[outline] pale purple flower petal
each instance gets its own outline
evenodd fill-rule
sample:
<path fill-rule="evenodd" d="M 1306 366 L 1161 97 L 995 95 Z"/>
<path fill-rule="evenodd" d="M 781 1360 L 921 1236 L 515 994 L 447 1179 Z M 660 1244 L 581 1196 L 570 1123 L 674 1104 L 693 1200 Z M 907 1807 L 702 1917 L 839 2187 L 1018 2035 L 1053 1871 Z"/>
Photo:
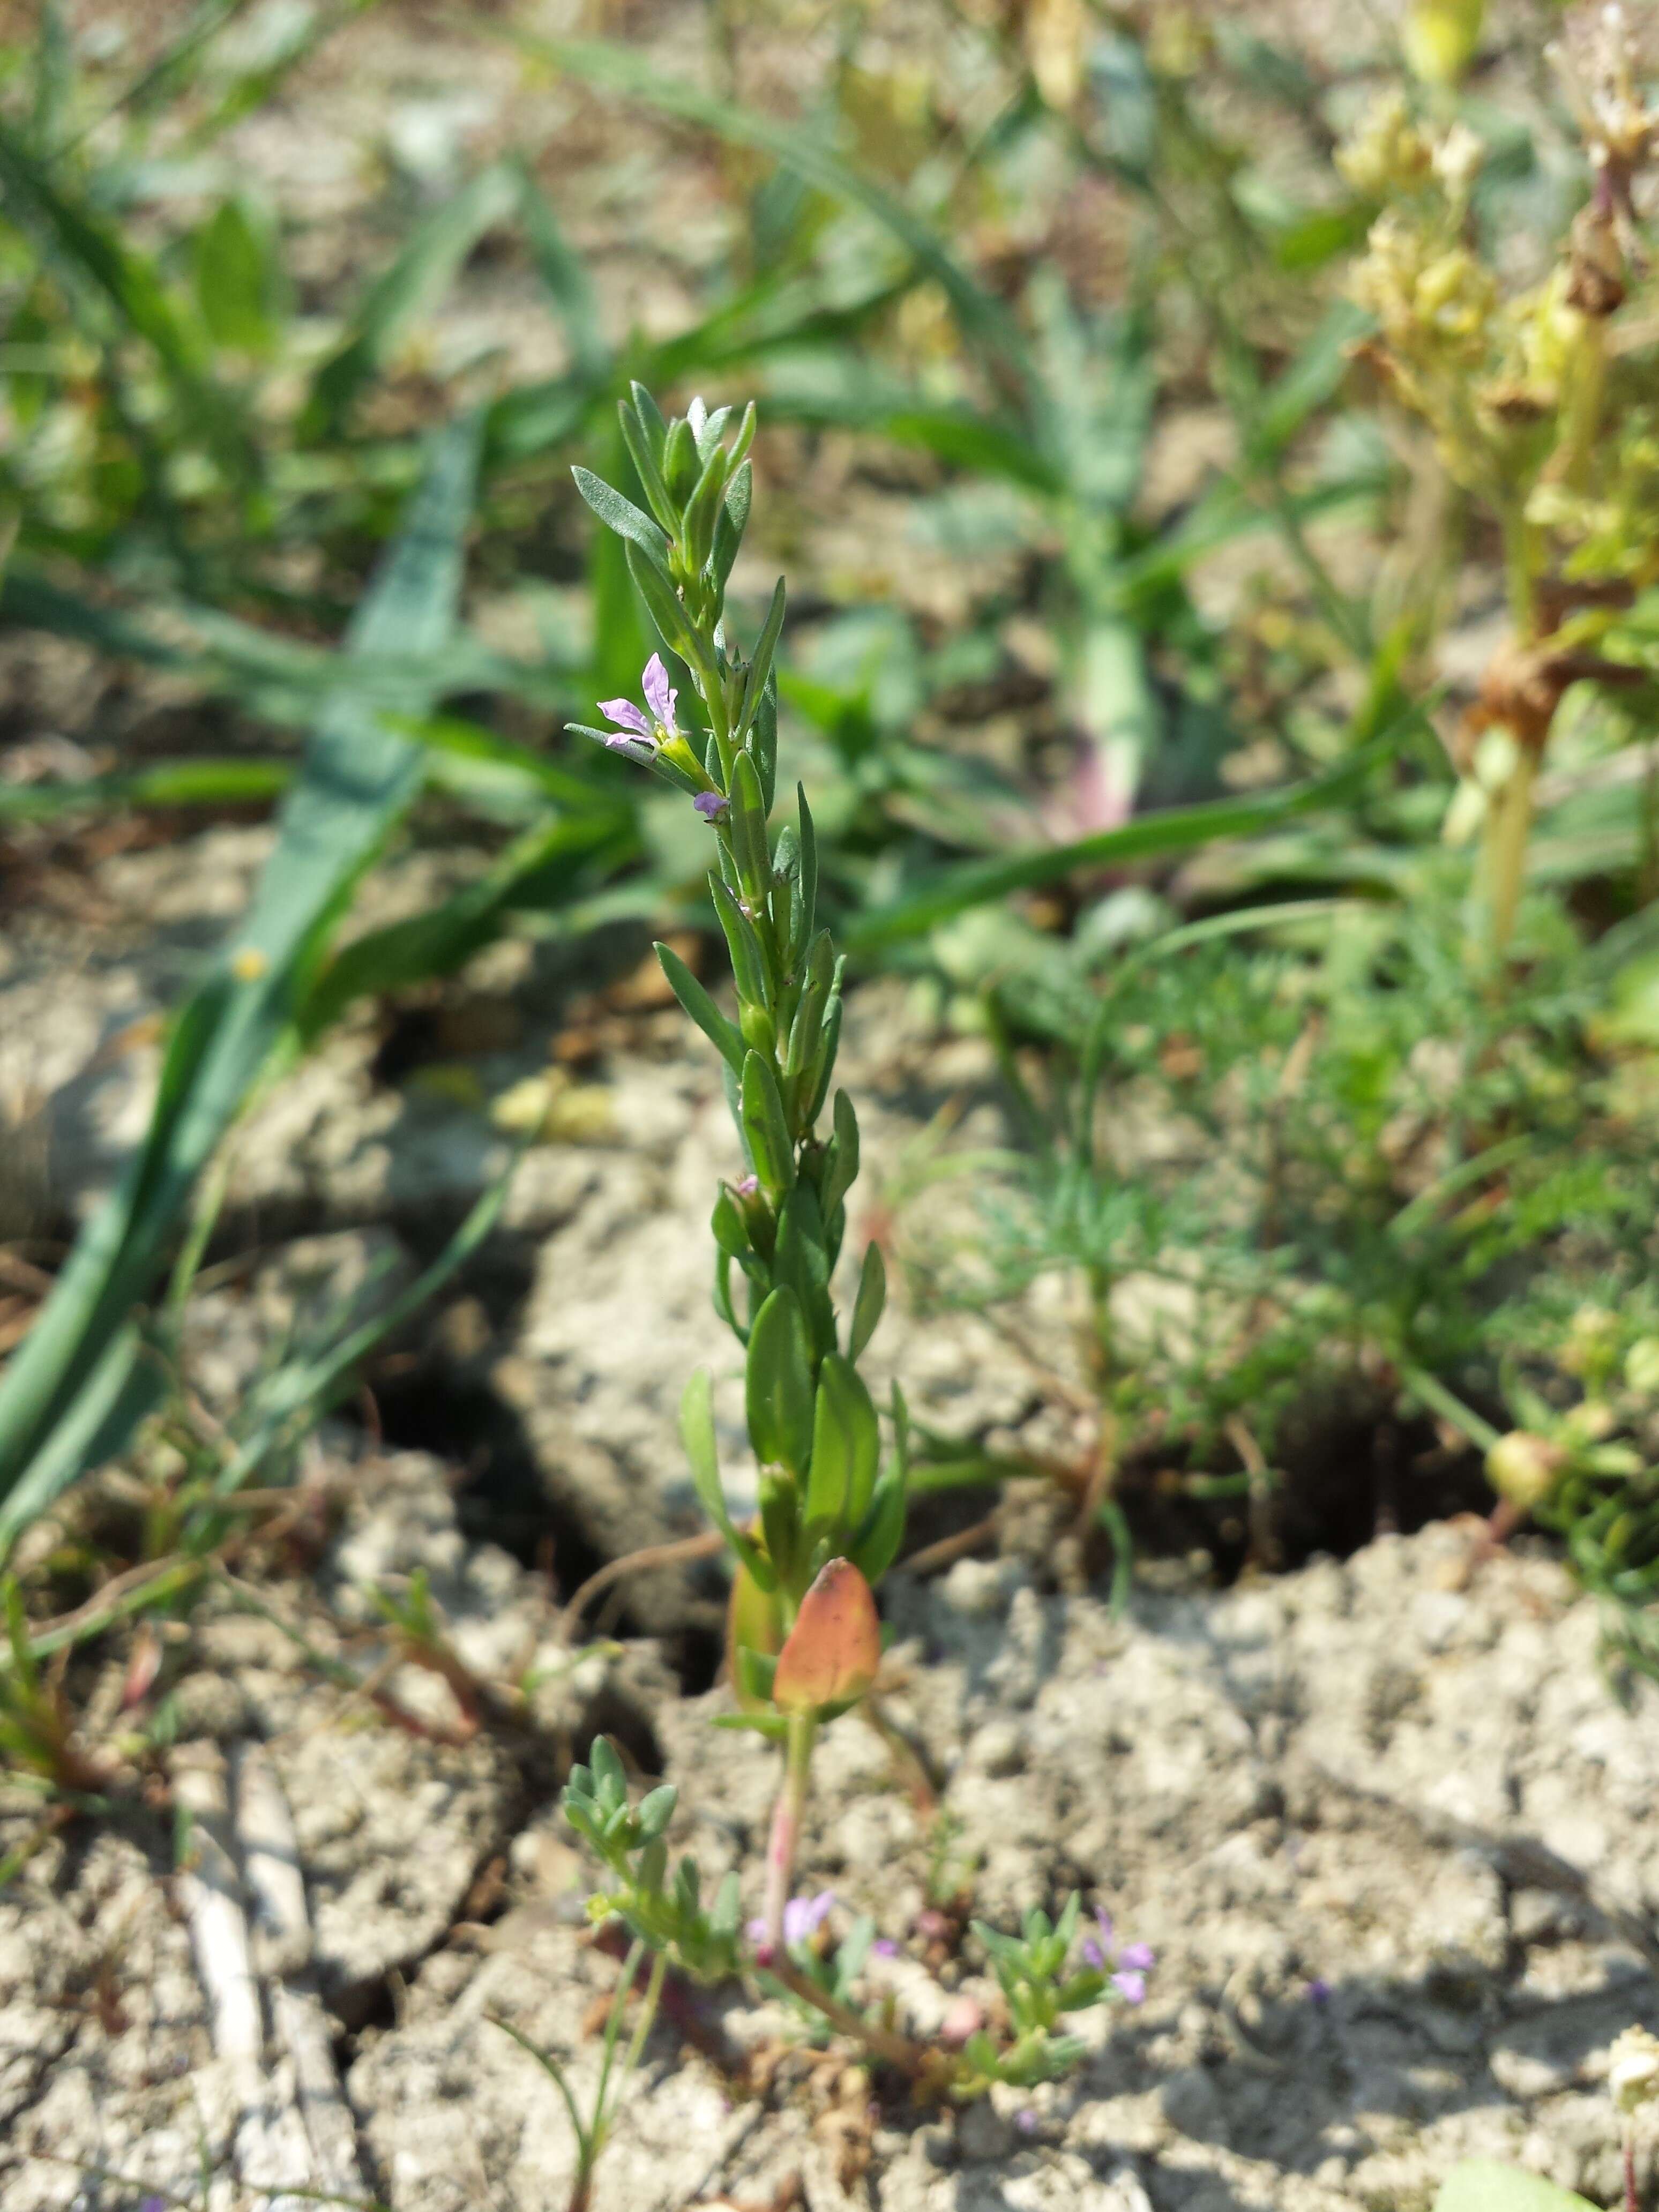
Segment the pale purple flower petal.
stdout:
<path fill-rule="evenodd" d="M 805 1943 L 815 1934 L 836 1901 L 834 1892 L 826 1890 L 812 1899 L 799 1898 L 792 1899 L 786 1905 L 783 1917 L 783 1935 L 786 1944 L 793 1947 Z"/>
<path fill-rule="evenodd" d="M 1139 1972 L 1148 1972 L 1156 1965 L 1156 1954 L 1152 1948 L 1144 1943 L 1138 1942 L 1126 1945 L 1119 1955 L 1118 1964 L 1122 1967 Z"/>
<path fill-rule="evenodd" d="M 1102 1905 L 1097 1909 L 1096 1918 L 1103 1947 L 1109 1952 L 1112 1950 L 1115 1942 L 1115 1925 L 1112 1915 Z"/>
<path fill-rule="evenodd" d="M 1309 2002 L 1317 2008 L 1322 2008 L 1328 2004 L 1333 1992 L 1330 1983 L 1322 1977 L 1315 1977 L 1309 1984 L 1306 1993 Z"/>
<path fill-rule="evenodd" d="M 692 802 L 694 810 L 707 822 L 712 823 L 729 811 L 730 802 L 727 797 L 717 792 L 710 791 L 696 793 Z"/>
<path fill-rule="evenodd" d="M 1106 1960 L 1102 1947 L 1091 1938 L 1085 1938 L 1081 1946 L 1081 1954 L 1086 1964 L 1097 1971 L 1103 1971 Z"/>
<path fill-rule="evenodd" d="M 896 1941 L 890 1937 L 882 1936 L 875 1939 L 870 1946 L 871 1955 L 884 1958 L 891 1958 L 898 1955 L 900 1948 Z"/>
<path fill-rule="evenodd" d="M 642 672 L 642 688 L 645 697 L 659 724 L 664 727 L 671 738 L 678 734 L 675 716 L 677 690 L 670 687 L 665 669 L 659 654 L 653 653 Z"/>
<path fill-rule="evenodd" d="M 1130 2006 L 1139 2006 L 1144 2001 L 1147 1991 L 1145 1972 L 1126 1969 L 1110 1976 L 1111 1984 Z"/>
<path fill-rule="evenodd" d="M 605 719 L 637 736 L 650 739 L 653 738 L 653 725 L 640 708 L 630 700 L 620 698 L 599 703 L 599 710 Z"/>
<path fill-rule="evenodd" d="M 1039 2115 L 1032 2107 L 1020 2109 L 1014 2116 L 1013 2124 L 1019 2132 L 1027 2136 L 1036 2135 L 1040 2126 Z"/>

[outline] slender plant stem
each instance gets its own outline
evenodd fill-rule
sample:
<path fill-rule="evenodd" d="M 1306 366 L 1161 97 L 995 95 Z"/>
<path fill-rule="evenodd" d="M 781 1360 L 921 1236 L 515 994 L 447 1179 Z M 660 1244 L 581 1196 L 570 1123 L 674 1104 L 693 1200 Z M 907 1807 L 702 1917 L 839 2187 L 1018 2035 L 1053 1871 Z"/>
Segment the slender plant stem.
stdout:
<path fill-rule="evenodd" d="M 1624 2130 L 1623 2152 L 1623 2173 L 1625 2212 L 1640 2212 L 1635 2163 L 1634 2128 L 1627 2122 Z"/>
<path fill-rule="evenodd" d="M 654 1955 L 651 1972 L 642 1999 L 635 2032 L 624 2060 L 622 2081 L 624 2084 L 635 2069 L 655 2021 L 666 1972 L 667 1954 L 659 1950 Z"/>
<path fill-rule="evenodd" d="M 810 1714 L 793 1716 L 788 1723 L 784 1778 L 775 1808 L 768 1848 L 764 1911 L 765 1944 L 774 1960 L 782 1956 L 784 1908 L 788 1901 L 810 1779 L 810 1765 L 817 1734 L 817 1719 Z"/>
<path fill-rule="evenodd" d="M 836 2030 L 913 2078 L 939 2068 L 942 2051 L 866 2019 L 823 1990 L 781 1952 L 770 1963 L 767 1971 L 794 1996 L 817 2011 Z"/>
<path fill-rule="evenodd" d="M 1491 944 L 1493 953 L 1501 955 L 1507 948 L 1512 934 L 1525 873 L 1537 772 L 1537 752 L 1523 743 L 1509 778 L 1493 799 L 1488 821 L 1486 849 L 1486 890 Z"/>
<path fill-rule="evenodd" d="M 1488 1452 L 1501 1440 L 1499 1432 L 1429 1373 L 1413 1365 L 1401 1369 L 1401 1381 L 1422 1403 L 1465 1435 L 1475 1447 Z"/>

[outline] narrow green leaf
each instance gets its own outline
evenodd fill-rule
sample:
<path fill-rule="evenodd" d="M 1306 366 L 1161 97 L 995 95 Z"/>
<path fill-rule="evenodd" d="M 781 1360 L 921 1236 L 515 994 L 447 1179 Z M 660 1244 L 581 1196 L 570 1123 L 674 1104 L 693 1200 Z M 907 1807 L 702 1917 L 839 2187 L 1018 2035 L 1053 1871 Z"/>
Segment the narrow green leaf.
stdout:
<path fill-rule="evenodd" d="M 798 1179 L 781 1206 L 771 1269 L 771 1282 L 788 1285 L 797 1294 L 805 1319 L 815 1359 L 834 1350 L 836 1343 L 835 1314 L 828 1290 L 831 1267 L 824 1234 L 824 1222 L 817 1195 L 809 1183 Z"/>
<path fill-rule="evenodd" d="M 711 898 L 726 939 L 740 1000 L 751 1006 L 769 1007 L 773 995 L 764 952 L 756 930 L 731 890 L 719 876 L 711 872 L 709 883 Z"/>
<path fill-rule="evenodd" d="M 772 860 L 768 837 L 765 805 L 756 766 L 746 754 L 740 754 L 735 763 L 730 790 L 732 842 L 746 897 L 755 904 L 766 897 L 771 887 Z"/>
<path fill-rule="evenodd" d="M 629 500 L 584 467 L 575 466 L 570 472 L 586 503 L 605 526 L 639 548 L 665 574 L 667 539 L 662 529 Z"/>
<path fill-rule="evenodd" d="M 890 1473 L 884 1477 L 877 1487 L 857 1539 L 848 1554 L 872 1587 L 877 1586 L 892 1565 L 903 1539 L 907 1506 L 905 1485 L 901 1476 Z"/>
<path fill-rule="evenodd" d="M 745 1058 L 741 1079 L 740 1100 L 742 1127 L 760 1184 L 774 1197 L 787 1192 L 795 1182 L 796 1169 L 793 1147 L 775 1074 L 759 1053 L 750 1050 Z"/>
<path fill-rule="evenodd" d="M 860 1137 L 855 1110 L 849 1095 L 844 1089 L 836 1091 L 833 1113 L 833 1141 L 820 1198 L 826 1220 L 833 1215 L 856 1179 L 860 1164 Z"/>
<path fill-rule="evenodd" d="M 644 602 L 665 648 L 684 657 L 692 642 L 684 610 L 665 572 L 629 538 L 623 546 L 628 572 Z"/>
<path fill-rule="evenodd" d="M 784 1468 L 800 1476 L 807 1472 L 811 1448 L 815 1402 L 807 1333 L 799 1304 L 793 1291 L 785 1286 L 774 1291 L 761 1307 L 751 1331 L 746 1361 L 746 1409 L 751 1443 L 761 1465 Z"/>
<path fill-rule="evenodd" d="M 806 1511 L 809 1525 L 860 1527 L 872 1499 L 879 1453 L 878 1422 L 869 1391 L 850 1362 L 832 1352 L 822 1363 L 817 1395 Z"/>
<path fill-rule="evenodd" d="M 757 708 L 765 690 L 785 615 L 786 591 L 784 578 L 779 578 L 751 659 L 746 697 Z M 752 708 L 748 711 L 752 720 Z"/>
<path fill-rule="evenodd" d="M 244 201 L 234 198 L 225 200 L 197 234 L 193 247 L 195 291 L 204 320 L 216 343 L 259 356 L 270 351 L 276 339 L 274 246 L 270 228 Z"/>
<path fill-rule="evenodd" d="M 740 1075 L 748 1049 L 738 1028 L 722 1013 L 683 960 L 672 948 L 659 941 L 654 947 L 662 969 L 684 1011 L 712 1042 L 732 1069 Z"/>
<path fill-rule="evenodd" d="M 815 830 L 804 786 L 798 783 L 797 791 L 799 812 L 800 908 L 796 939 L 797 945 L 805 945 L 811 937 L 815 926 L 818 876 L 818 866 Z"/>
<path fill-rule="evenodd" d="M 860 1358 L 871 1340 L 885 1305 L 886 1288 L 884 1261 L 880 1246 L 872 1240 L 866 1248 L 849 1328 L 848 1356 L 854 1362 Z"/>
<path fill-rule="evenodd" d="M 618 402 L 618 419 L 622 434 L 654 515 L 664 532 L 672 538 L 678 527 L 678 518 L 648 442 L 629 402 Z"/>

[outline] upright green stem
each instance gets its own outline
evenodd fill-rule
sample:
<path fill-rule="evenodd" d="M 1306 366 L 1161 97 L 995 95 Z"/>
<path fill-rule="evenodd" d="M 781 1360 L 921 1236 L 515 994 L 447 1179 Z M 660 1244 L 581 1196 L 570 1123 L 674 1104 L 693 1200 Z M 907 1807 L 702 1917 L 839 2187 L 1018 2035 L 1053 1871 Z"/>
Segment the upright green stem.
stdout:
<path fill-rule="evenodd" d="M 625 2057 L 619 2090 L 635 2069 L 654 2022 L 659 2006 L 667 1966 L 667 1953 L 659 1950 L 655 1954 L 635 2031 Z"/>
<path fill-rule="evenodd" d="M 812 1715 L 793 1717 L 788 1723 L 784 1778 L 774 1811 L 767 1856 L 767 1878 L 764 1903 L 765 1948 L 775 1959 L 782 1955 L 784 1909 L 788 1901 L 810 1779 L 810 1766 L 818 1723 Z"/>
<path fill-rule="evenodd" d="M 1524 879 L 1538 764 L 1534 750 L 1522 744 L 1510 776 L 1492 799 L 1487 823 L 1485 852 L 1486 896 L 1491 948 L 1500 956 L 1507 948 L 1513 932 Z"/>
<path fill-rule="evenodd" d="M 1512 935 L 1523 884 L 1538 767 L 1538 748 L 1516 733 L 1516 763 L 1500 789 L 1492 795 L 1486 822 L 1484 850 L 1484 892 L 1490 948 L 1494 955 L 1502 957 Z M 1507 597 L 1518 645 L 1529 646 L 1536 636 L 1537 617 L 1534 588 L 1534 535 L 1520 505 L 1510 502 L 1502 516 Z"/>

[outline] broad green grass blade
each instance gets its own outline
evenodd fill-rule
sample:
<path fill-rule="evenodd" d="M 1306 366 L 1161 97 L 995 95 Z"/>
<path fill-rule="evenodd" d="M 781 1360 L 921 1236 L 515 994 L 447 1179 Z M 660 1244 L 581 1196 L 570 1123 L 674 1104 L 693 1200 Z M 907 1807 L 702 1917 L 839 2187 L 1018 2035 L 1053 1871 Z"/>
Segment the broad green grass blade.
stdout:
<path fill-rule="evenodd" d="M 148 1293 L 199 1176 L 274 1055 L 291 1040 L 295 1000 L 353 887 L 420 787 L 423 754 L 343 686 L 323 715 L 283 811 L 281 834 L 246 918 L 175 1018 L 149 1130 L 118 1187 L 80 1238 L 42 1312 L 0 1383 L 0 1557 L 45 1501 L 39 1468 L 52 1464 L 55 1488 L 74 1478 L 74 1459 L 53 1461 L 54 1440 Z M 348 649 L 373 659 L 400 655 L 415 665 L 441 653 L 450 635 L 461 580 L 461 545 L 477 477 L 477 422 L 471 417 L 442 434 L 402 533 L 351 628 Z"/>
<path fill-rule="evenodd" d="M 726 139 L 769 153 L 817 188 L 836 199 L 860 207 L 887 229 L 946 293 L 965 331 L 1024 386 L 1030 384 L 1030 365 L 1018 324 L 1000 301 L 977 283 L 951 254 L 930 226 L 879 183 L 843 161 L 808 130 L 736 106 L 690 85 L 665 77 L 629 49 L 602 41 L 542 40 L 507 27 L 500 34 L 551 66 L 708 130 Z"/>
<path fill-rule="evenodd" d="M 301 434 L 311 440 L 337 431 L 362 388 L 382 368 L 405 333 L 449 283 L 480 238 L 518 210 L 525 187 L 522 172 L 502 161 L 486 167 L 421 224 L 393 261 L 370 285 L 354 313 L 341 343 L 318 370 L 301 418 Z"/>
<path fill-rule="evenodd" d="M 573 892 L 584 865 L 608 852 L 611 869 L 619 867 L 639 851 L 630 811 L 618 811 L 543 825 L 516 840 L 479 880 L 426 912 L 356 938 L 339 950 L 307 995 L 297 1020 L 307 1041 L 322 1033 L 358 997 L 387 993 L 426 978 L 452 973 L 498 934 L 504 914 L 527 902 L 543 908 L 562 902 L 561 892 Z"/>
<path fill-rule="evenodd" d="M 100 295 L 129 331 L 147 343 L 196 421 L 239 474 L 247 474 L 254 465 L 253 449 L 228 403 L 207 374 L 203 336 L 178 316 L 151 263 L 58 188 L 49 170 L 9 125 L 0 119 L 0 191 L 6 213 L 34 238 L 56 264 Z"/>
<path fill-rule="evenodd" d="M 243 118 L 269 103 L 289 77 L 341 27 L 380 4 L 380 0 L 341 0 L 341 4 L 325 13 L 308 8 L 295 9 L 288 32 L 274 52 L 267 52 L 255 67 L 236 73 L 205 118 L 191 128 L 185 143 L 188 152 L 198 153 Z"/>
<path fill-rule="evenodd" d="M 514 660 L 461 630 L 415 670 L 403 653 L 353 653 L 349 669 L 343 653 L 263 629 L 216 609 L 167 597 L 134 611 L 106 605 L 60 585 L 28 565 L 15 562 L 0 584 L 0 628 L 40 629 L 91 646 L 104 654 L 167 670 L 212 690 L 233 695 L 242 708 L 281 727 L 309 728 L 332 693 L 344 683 L 362 702 L 380 702 L 388 712 L 414 714 L 432 697 L 464 692 L 507 691 L 562 711 L 574 703 L 564 687 L 541 668 Z"/>
<path fill-rule="evenodd" d="M 473 1255 L 494 1229 L 505 1206 L 518 1154 L 476 1201 L 440 1254 L 397 1298 L 333 1344 L 290 1361 L 257 1384 L 238 1449 L 213 1480 L 216 1496 L 232 1494 L 283 1438 L 321 1417 L 349 1391 L 358 1368 L 374 1350 L 422 1309 L 449 1278 Z"/>
<path fill-rule="evenodd" d="M 845 943 L 858 951 L 873 951 L 921 934 L 969 908 L 1059 881 L 1084 868 L 1106 868 L 1188 851 L 1217 841 L 1249 836 L 1290 818 L 1339 803 L 1350 795 L 1398 740 L 1392 731 L 1364 747 L 1332 775 L 1257 796 L 1226 799 L 1149 813 L 1118 828 L 1071 842 L 941 869 L 906 897 L 848 919 L 842 930 Z"/>
<path fill-rule="evenodd" d="M 84 811 L 109 811 L 128 808 L 218 807 L 259 803 L 277 797 L 291 780 L 292 768 L 285 763 L 233 760 L 183 760 L 155 763 L 143 769 L 96 777 L 73 783 L 0 784 L 0 823 L 50 820 Z"/>
<path fill-rule="evenodd" d="M 611 351 L 605 336 L 598 295 L 584 262 L 567 240 L 551 204 L 526 163 L 520 171 L 521 210 L 527 240 L 539 276 L 564 328 L 577 374 L 597 389 L 609 383 L 613 368 Z"/>

